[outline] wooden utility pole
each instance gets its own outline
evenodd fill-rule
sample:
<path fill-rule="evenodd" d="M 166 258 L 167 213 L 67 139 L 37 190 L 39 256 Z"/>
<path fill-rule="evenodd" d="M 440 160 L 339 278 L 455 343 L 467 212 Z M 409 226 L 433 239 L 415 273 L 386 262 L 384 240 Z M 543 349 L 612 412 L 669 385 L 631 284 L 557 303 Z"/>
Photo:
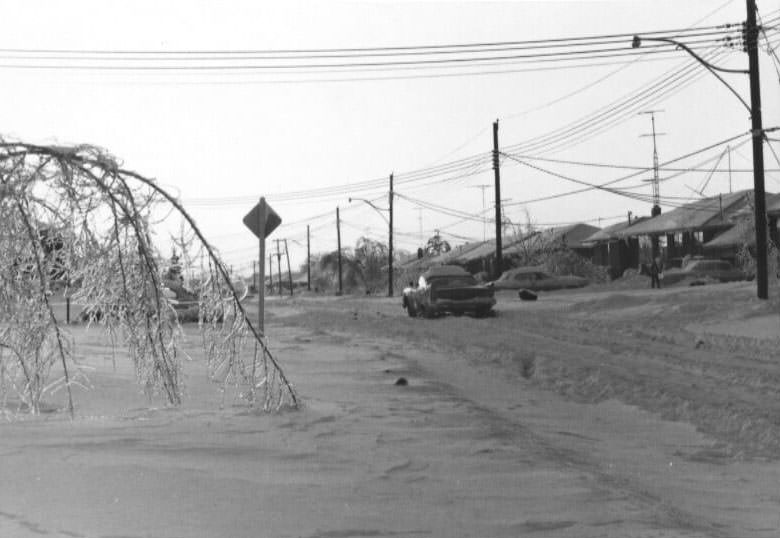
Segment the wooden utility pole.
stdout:
<path fill-rule="evenodd" d="M 393 185 L 393 174 L 391 173 L 389 177 L 390 182 L 389 195 L 389 232 L 388 255 L 388 296 L 393 297 L 393 202 L 394 198 Z"/>
<path fill-rule="evenodd" d="M 273 254 L 269 252 L 268 256 L 269 266 L 269 289 L 272 294 L 274 286 L 273 281 Z"/>
<path fill-rule="evenodd" d="M 311 226 L 307 225 L 307 290 L 311 292 L 311 275 L 310 242 L 310 227 Z"/>
<path fill-rule="evenodd" d="M 485 207 L 486 209 L 485 200 L 485 190 L 491 185 L 487 184 L 482 184 L 478 185 L 470 186 L 473 188 L 480 188 L 482 195 L 482 208 L 483 212 L 482 216 L 483 226 L 483 242 L 486 241 L 486 230 L 487 218 L 485 214 Z"/>
<path fill-rule="evenodd" d="M 732 169 L 731 154 L 731 150 L 730 145 L 727 145 L 728 160 L 729 176 L 729 193 L 732 193 Z"/>
<path fill-rule="evenodd" d="M 498 138 L 498 119 L 493 124 L 493 163 L 494 175 L 495 203 L 496 257 L 496 266 L 494 270 L 494 275 L 496 279 L 501 275 L 503 268 L 502 241 L 502 231 L 500 181 L 499 153 Z"/>
<path fill-rule="evenodd" d="M 340 296 L 343 292 L 342 269 L 342 257 L 341 246 L 340 223 L 340 216 L 339 209 L 338 205 L 336 210 L 337 222 L 337 249 L 338 271 L 338 293 Z"/>
<path fill-rule="evenodd" d="M 276 245 L 277 269 L 278 281 L 279 285 L 278 288 L 280 298 L 282 295 L 282 284 L 281 261 L 281 256 L 279 242 L 280 244 L 280 239 L 275 239 Z"/>
<path fill-rule="evenodd" d="M 285 247 L 285 252 L 287 263 L 288 273 L 288 277 L 290 289 L 290 296 L 294 295 L 293 294 L 293 279 L 292 281 L 290 262 L 289 255 L 287 239 L 285 237 L 284 241 Z"/>
<path fill-rule="evenodd" d="M 764 135 L 762 121 L 758 51 L 758 36 L 759 30 L 756 23 L 756 0 L 746 0 L 747 18 L 745 31 L 746 45 L 749 63 L 750 94 L 751 100 L 751 121 L 754 181 L 754 212 L 756 236 L 756 271 L 757 293 L 759 299 L 768 299 L 767 236 L 767 222 L 764 177 L 763 142 Z"/>

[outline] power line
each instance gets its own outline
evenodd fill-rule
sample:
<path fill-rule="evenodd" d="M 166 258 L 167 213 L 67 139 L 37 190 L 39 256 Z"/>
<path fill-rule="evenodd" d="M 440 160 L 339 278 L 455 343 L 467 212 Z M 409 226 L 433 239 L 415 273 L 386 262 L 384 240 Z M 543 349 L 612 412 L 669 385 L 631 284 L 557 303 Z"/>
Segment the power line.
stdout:
<path fill-rule="evenodd" d="M 534 161 L 540 161 L 561 164 L 600 168 L 623 170 L 651 171 L 653 167 L 616 163 L 598 162 L 563 159 L 523 154 L 513 153 L 512 155 L 520 159 Z M 672 172 L 693 172 L 710 173 L 714 170 L 707 169 L 670 167 L 659 166 L 659 171 Z M 734 173 L 752 173 L 752 168 L 732 168 L 730 171 Z M 723 172 L 728 171 L 727 169 L 719 168 L 714 172 Z M 774 171 L 780 171 L 780 169 L 775 169 Z"/>
<path fill-rule="evenodd" d="M 641 170 L 600 184 L 595 184 L 578 180 L 573 181 L 587 185 L 586 188 L 569 191 L 552 195 L 526 200 L 519 202 L 511 202 L 503 205 L 509 206 L 522 205 L 531 203 L 556 199 L 597 189 L 610 191 L 609 186 L 640 175 L 645 171 Z M 726 144 L 738 139 L 749 135 L 751 133 L 747 132 L 736 135 L 685 154 L 660 164 L 659 166 L 664 166 L 678 162 Z M 504 156 L 524 165 L 538 168 L 514 157 L 514 155 L 501 152 Z M 574 179 L 565 176 L 561 179 Z"/>
<path fill-rule="evenodd" d="M 66 49 L 0 48 L 0 53 L 45 54 L 90 54 L 110 56 L 135 54 L 140 55 L 218 55 L 229 54 L 234 55 L 277 54 L 281 55 L 302 54 L 311 55 L 341 53 L 353 53 L 357 55 L 368 55 L 378 52 L 401 52 L 413 50 L 424 50 L 435 51 L 449 49 L 537 45 L 548 45 L 567 42 L 573 43 L 609 39 L 630 39 L 633 35 L 677 34 L 715 30 L 722 31 L 738 25 L 737 23 L 690 28 L 611 34 L 597 34 L 584 36 L 527 40 L 437 44 L 365 47 L 301 49 L 204 49 L 200 50 L 188 49 Z"/>
<path fill-rule="evenodd" d="M 595 39 L 583 43 L 571 42 L 550 42 L 481 46 L 471 46 L 444 48 L 433 50 L 380 51 L 356 53 L 339 53 L 321 52 L 305 54 L 299 53 L 267 52 L 242 53 L 237 51 L 220 53 L 192 51 L 188 54 L 159 52 L 152 54 L 127 53 L 101 54 L 97 52 L 87 53 L 47 52 L 28 50 L 23 52 L 0 50 L 0 59 L 11 60 L 34 60 L 105 61 L 109 59 L 113 61 L 132 62 L 152 60 L 158 62 L 185 61 L 190 62 L 195 61 L 254 60 L 302 60 L 370 58 L 394 57 L 459 55 L 564 48 L 625 45 L 627 34 L 615 38 Z M 716 30 L 702 31 L 692 31 L 678 37 L 691 38 L 706 38 L 693 40 L 694 43 L 721 43 L 724 37 L 737 32 L 733 30 L 720 28 Z M 559 53 L 541 53 L 532 57 L 544 57 L 562 54 L 577 53 L 577 51 L 564 51 Z M 604 51 L 622 50 L 626 47 L 621 46 L 617 49 L 604 49 Z M 588 52 L 603 52 L 599 48 Z"/>
<path fill-rule="evenodd" d="M 567 124 L 547 133 L 507 147 L 509 151 L 537 152 L 551 151 L 564 145 L 570 146 L 572 142 L 581 143 L 595 135 L 601 130 L 633 117 L 638 111 L 652 106 L 662 99 L 679 91 L 687 85 L 704 76 L 706 72 L 702 71 L 694 60 L 685 60 L 678 67 L 663 74 L 650 84 L 643 84 L 639 89 L 628 93 L 619 99 Z M 726 51 L 712 53 L 706 58 L 712 62 L 724 56 Z"/>

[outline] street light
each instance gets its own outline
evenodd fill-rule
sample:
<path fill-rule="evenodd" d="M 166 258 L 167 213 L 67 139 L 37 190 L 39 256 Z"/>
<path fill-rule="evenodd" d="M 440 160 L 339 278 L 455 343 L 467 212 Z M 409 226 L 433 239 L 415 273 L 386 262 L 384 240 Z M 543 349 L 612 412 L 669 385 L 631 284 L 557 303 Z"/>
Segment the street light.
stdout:
<path fill-rule="evenodd" d="M 660 37 L 642 37 L 634 35 L 631 48 L 639 48 L 643 40 L 670 43 L 690 54 L 732 92 L 749 112 L 751 117 L 751 130 L 753 146 L 754 188 L 754 215 L 756 234 L 756 273 L 757 293 L 758 299 L 768 299 L 767 234 L 767 222 L 764 180 L 763 139 L 766 136 L 762 126 L 760 86 L 757 47 L 758 28 L 756 22 L 756 11 L 755 0 L 746 0 L 747 8 L 747 18 L 744 28 L 745 42 L 749 63 L 749 70 L 729 69 L 716 66 L 704 60 L 686 45 L 672 39 Z M 751 104 L 747 104 L 737 91 L 731 87 L 717 72 L 744 74 L 749 75 Z"/>
<path fill-rule="evenodd" d="M 364 202 L 377 212 L 385 221 L 388 225 L 389 229 L 388 258 L 388 296 L 393 297 L 393 265 L 392 261 L 393 253 L 392 247 L 393 243 L 392 206 L 392 197 L 390 200 L 391 204 L 389 208 L 382 208 L 377 206 L 371 201 L 363 198 L 353 197 L 349 197 L 348 199 L 350 203 L 354 200 Z M 389 220 L 382 212 L 388 212 L 390 216 Z"/>
<path fill-rule="evenodd" d="M 751 108 L 732 86 L 729 85 L 716 71 L 728 73 L 745 74 L 750 74 L 750 70 L 731 69 L 719 67 L 712 64 L 703 59 L 685 44 L 669 38 L 653 37 L 642 37 L 635 35 L 632 41 L 632 48 L 640 48 L 642 41 L 652 41 L 669 43 L 674 45 L 678 48 L 684 50 L 707 69 L 723 84 L 731 91 L 749 112 L 751 112 Z"/>
<path fill-rule="evenodd" d="M 347 199 L 350 203 L 354 200 L 355 201 L 361 201 L 367 204 L 375 210 L 385 221 L 385 222 L 389 224 L 387 217 L 381 212 L 386 212 L 390 210 L 387 208 L 381 208 L 375 205 L 372 201 L 362 198 L 355 197 L 351 197 Z"/>

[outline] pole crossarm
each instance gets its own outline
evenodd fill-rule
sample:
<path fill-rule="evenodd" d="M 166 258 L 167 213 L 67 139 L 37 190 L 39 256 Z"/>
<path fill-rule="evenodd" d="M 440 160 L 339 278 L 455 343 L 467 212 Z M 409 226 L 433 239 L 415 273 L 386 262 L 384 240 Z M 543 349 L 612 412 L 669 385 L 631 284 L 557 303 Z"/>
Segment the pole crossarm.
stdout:
<path fill-rule="evenodd" d="M 749 75 L 751 71 L 745 70 L 723 68 L 712 64 L 703 59 L 685 44 L 669 38 L 656 37 L 652 38 L 635 35 L 632 42 L 632 48 L 639 48 L 643 40 L 648 41 L 666 42 L 674 45 L 678 48 L 684 50 L 707 69 L 723 84 L 734 94 L 748 111 L 752 114 L 751 108 L 747 103 L 732 86 L 727 83 L 716 71 L 728 73 L 744 74 Z"/>

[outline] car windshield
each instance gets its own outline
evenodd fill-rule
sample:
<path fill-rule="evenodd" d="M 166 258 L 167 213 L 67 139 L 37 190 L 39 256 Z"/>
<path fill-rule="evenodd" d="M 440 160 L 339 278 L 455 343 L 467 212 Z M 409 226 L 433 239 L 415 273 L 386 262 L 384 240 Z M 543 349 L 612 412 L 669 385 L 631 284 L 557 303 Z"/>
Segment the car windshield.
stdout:
<path fill-rule="evenodd" d="M 442 287 L 449 287 L 470 286 L 478 284 L 472 275 L 464 275 L 462 276 L 446 276 L 432 277 L 429 279 L 430 283 Z"/>

